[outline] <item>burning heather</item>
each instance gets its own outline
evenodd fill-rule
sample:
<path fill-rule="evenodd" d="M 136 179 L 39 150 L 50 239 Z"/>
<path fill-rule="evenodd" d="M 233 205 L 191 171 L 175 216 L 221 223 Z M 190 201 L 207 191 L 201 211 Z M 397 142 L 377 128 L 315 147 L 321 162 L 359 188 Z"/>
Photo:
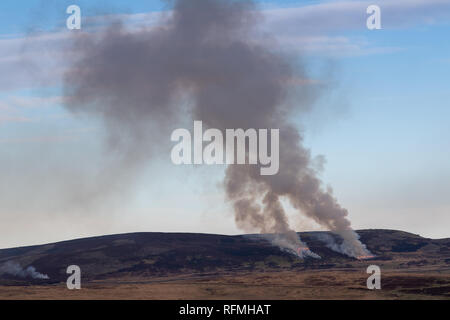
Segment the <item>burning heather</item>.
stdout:
<path fill-rule="evenodd" d="M 341 237 L 343 242 L 330 244 L 330 248 L 352 257 L 371 255 L 351 228 L 347 210 L 341 207 L 329 189 L 324 189 L 313 166 L 310 151 L 304 147 L 302 135 L 290 120 L 294 112 L 311 109 L 313 100 L 320 92 L 315 86 L 306 84 L 296 88 L 294 104 L 290 99 L 294 79 L 308 79 L 302 67 L 295 66 L 282 55 L 274 51 L 276 44 L 258 31 L 260 17 L 254 3 L 247 1 L 196 0 L 176 0 L 172 11 L 156 26 L 129 30 L 116 21 L 108 29 L 92 34 L 80 34 L 76 36 L 76 52 L 80 53 L 79 58 L 66 75 L 67 108 L 76 113 L 82 113 L 100 118 L 105 124 L 110 136 L 109 141 L 124 154 L 122 172 L 143 164 L 148 158 L 147 150 L 163 141 L 169 142 L 169 131 L 178 125 L 180 118 L 201 120 L 206 127 L 220 129 L 235 128 L 280 129 L 279 150 L 280 165 L 278 174 L 271 176 L 260 175 L 261 165 L 228 165 L 224 185 L 227 199 L 234 209 L 236 225 L 243 230 L 278 234 L 273 243 L 301 257 L 317 257 L 291 228 L 281 200 L 286 199 L 298 211 Z"/>
<path fill-rule="evenodd" d="M 302 258 L 306 257 L 310 257 L 318 259 L 322 258 L 321 257 L 313 252 L 307 247 L 299 247 L 297 250 L 297 255 Z"/>
<path fill-rule="evenodd" d="M 366 260 L 375 258 L 375 256 L 373 255 L 363 255 L 355 257 L 359 260 Z"/>

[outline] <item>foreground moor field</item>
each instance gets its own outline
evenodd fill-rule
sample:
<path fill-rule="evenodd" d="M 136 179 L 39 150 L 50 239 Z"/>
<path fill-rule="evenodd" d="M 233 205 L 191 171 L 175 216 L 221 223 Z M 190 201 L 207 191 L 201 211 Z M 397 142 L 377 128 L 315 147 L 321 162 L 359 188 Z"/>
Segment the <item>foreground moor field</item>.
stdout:
<path fill-rule="evenodd" d="M 395 230 L 359 230 L 358 235 L 376 257 L 369 260 L 357 260 L 332 251 L 320 241 L 320 232 L 300 233 L 302 238 L 322 259 L 300 259 L 273 246 L 265 239 L 255 235 L 231 236 L 200 234 L 153 233 L 137 233 L 88 238 L 45 245 L 0 250 L 0 265 L 12 261 L 24 267 L 33 266 L 38 272 L 48 275 L 50 279 L 33 279 L 5 273 L 0 275 L 0 299 L 450 299 L 450 239 L 434 240 Z M 68 290 L 66 286 L 66 267 L 73 264 L 79 265 L 82 271 L 82 290 Z M 369 290 L 366 285 L 368 275 L 366 269 L 371 263 L 381 267 L 381 290 Z"/>

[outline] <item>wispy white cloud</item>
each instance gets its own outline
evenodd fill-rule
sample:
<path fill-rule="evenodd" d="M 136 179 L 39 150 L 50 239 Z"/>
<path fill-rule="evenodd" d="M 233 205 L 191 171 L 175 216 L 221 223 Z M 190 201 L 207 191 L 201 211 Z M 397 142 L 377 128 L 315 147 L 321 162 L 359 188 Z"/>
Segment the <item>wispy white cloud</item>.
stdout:
<path fill-rule="evenodd" d="M 10 105 L 15 108 L 32 108 L 47 107 L 51 106 L 60 105 L 64 102 L 64 97 L 60 96 L 42 96 L 44 97 L 38 96 L 10 96 L 7 100 Z"/>
<path fill-rule="evenodd" d="M 283 30 L 287 33 L 304 34 L 314 34 L 326 32 L 338 32 L 358 29 L 363 31 L 366 27 L 366 22 L 367 16 L 366 10 L 369 5 L 376 4 L 380 6 L 381 12 L 382 24 L 385 29 L 424 24 L 447 23 L 450 16 L 450 1 L 446 0 L 383 0 L 371 1 L 338 1 L 328 2 L 292 8 L 269 9 L 264 12 L 264 16 L 268 25 L 277 30 Z"/>
<path fill-rule="evenodd" d="M 28 88 L 57 85 L 60 81 L 63 74 L 65 66 L 72 56 L 72 52 L 68 48 L 70 36 L 68 32 L 60 31 L 62 32 L 45 33 L 15 38 L 0 39 L 0 70 L 2 70 L 0 77 L 0 91 L 4 92 L 21 88 Z"/>
<path fill-rule="evenodd" d="M 337 57 L 348 57 L 375 54 L 384 54 L 397 52 L 404 49 L 400 47 L 388 46 L 378 46 L 374 45 L 362 38 L 351 38 L 343 36 L 335 36 L 319 35 L 311 36 L 291 35 L 279 36 L 278 40 L 283 46 L 283 47 L 291 51 L 297 51 L 304 54 L 310 54 Z"/>
<path fill-rule="evenodd" d="M 31 122 L 34 120 L 28 117 L 18 116 L 4 115 L 0 114 L 0 124 L 5 123 L 18 123 L 27 122 Z"/>
<path fill-rule="evenodd" d="M 58 106 L 62 103 L 64 98 L 60 96 L 52 96 L 42 97 L 28 96 L 10 95 L 2 98 L 0 102 L 0 124 L 9 123 L 18 123 L 33 122 L 40 121 L 42 116 L 29 115 L 28 111 L 37 108 L 46 108 Z"/>
<path fill-rule="evenodd" d="M 392 53 L 405 49 L 398 46 L 382 46 L 372 43 L 365 38 L 350 36 L 348 32 L 367 31 L 366 20 L 368 16 L 366 12 L 367 7 L 375 2 L 371 1 L 331 1 L 315 4 L 290 8 L 272 8 L 264 11 L 263 16 L 265 21 L 264 26 L 265 30 L 275 34 L 281 45 L 308 54 L 318 54 L 336 57 L 354 56 Z M 426 24 L 448 23 L 450 16 L 450 1 L 446 0 L 380 0 L 375 3 L 380 6 L 383 32 L 388 30 L 409 27 Z"/>
<path fill-rule="evenodd" d="M 351 36 L 345 31 L 366 30 L 366 8 L 374 1 L 347 1 L 331 1 L 291 8 L 274 8 L 266 9 L 261 12 L 262 22 L 262 30 L 269 32 L 280 46 L 295 53 L 321 55 L 340 57 L 392 53 L 403 49 L 395 46 L 381 46 L 360 37 Z M 72 33 L 64 29 L 58 32 L 37 34 L 22 38 L 3 36 L 0 40 L 0 91 L 39 86 L 54 86 L 60 84 L 65 70 L 76 53 L 70 49 L 70 41 Z M 382 11 L 382 26 L 385 31 L 394 28 L 426 24 L 448 23 L 450 16 L 450 1 L 446 0 L 376 0 Z M 85 21 L 86 30 L 93 32 L 101 28 L 108 22 L 120 20 L 131 29 L 145 27 L 158 27 L 158 23 L 166 16 L 170 15 L 170 11 L 133 14 L 124 14 L 90 17 Z"/>

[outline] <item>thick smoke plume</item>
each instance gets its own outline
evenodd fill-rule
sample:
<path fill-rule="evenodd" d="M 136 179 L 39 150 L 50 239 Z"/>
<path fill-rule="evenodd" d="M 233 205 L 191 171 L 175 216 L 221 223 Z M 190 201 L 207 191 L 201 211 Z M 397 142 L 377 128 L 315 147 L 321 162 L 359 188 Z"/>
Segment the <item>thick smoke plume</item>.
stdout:
<path fill-rule="evenodd" d="M 0 266 L 0 275 L 4 274 L 11 275 L 15 277 L 25 278 L 42 279 L 49 279 L 49 275 L 42 274 L 36 271 L 35 267 L 31 266 L 30 266 L 25 269 L 23 269 L 19 263 L 11 261 L 9 261 Z"/>
<path fill-rule="evenodd" d="M 312 86 L 304 86 L 293 104 L 288 98 L 293 81 L 308 79 L 300 67 L 293 67 L 290 61 L 277 52 L 275 42 L 257 31 L 261 18 L 255 5 L 248 1 L 196 0 L 179 0 L 174 2 L 173 10 L 156 26 L 130 30 L 116 22 L 100 33 L 78 35 L 75 49 L 82 55 L 66 75 L 67 107 L 74 112 L 97 116 L 106 124 L 113 145 L 133 162 L 147 161 L 148 153 L 142 151 L 169 140 L 169 130 L 175 128 L 179 120 L 189 115 L 191 119 L 203 121 L 205 126 L 221 129 L 232 128 L 280 128 L 280 169 L 278 175 L 261 177 L 259 165 L 229 165 L 226 170 L 225 187 L 227 199 L 234 205 L 236 225 L 244 230 L 278 234 L 276 244 L 301 256 L 316 256 L 308 250 L 298 250 L 307 247 L 290 227 L 281 199 L 288 199 L 294 208 L 344 238 L 339 251 L 354 257 L 367 254 L 367 250 L 350 226 L 346 210 L 339 205 L 330 190 L 323 190 L 312 164 L 310 152 L 302 144 L 302 137 L 298 130 L 289 120 L 290 115 L 297 110 L 311 109 L 311 97 L 317 94 Z"/>

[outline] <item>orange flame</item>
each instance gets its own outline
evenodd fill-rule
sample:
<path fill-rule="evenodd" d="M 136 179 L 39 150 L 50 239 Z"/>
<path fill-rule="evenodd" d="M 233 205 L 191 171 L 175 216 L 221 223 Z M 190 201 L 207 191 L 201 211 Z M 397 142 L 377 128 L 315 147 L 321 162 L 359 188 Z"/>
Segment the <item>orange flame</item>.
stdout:
<path fill-rule="evenodd" d="M 302 255 L 301 253 L 305 251 L 309 251 L 311 250 L 307 247 L 304 247 L 302 246 L 298 248 L 297 251 L 298 255 L 302 256 L 300 255 Z"/>

